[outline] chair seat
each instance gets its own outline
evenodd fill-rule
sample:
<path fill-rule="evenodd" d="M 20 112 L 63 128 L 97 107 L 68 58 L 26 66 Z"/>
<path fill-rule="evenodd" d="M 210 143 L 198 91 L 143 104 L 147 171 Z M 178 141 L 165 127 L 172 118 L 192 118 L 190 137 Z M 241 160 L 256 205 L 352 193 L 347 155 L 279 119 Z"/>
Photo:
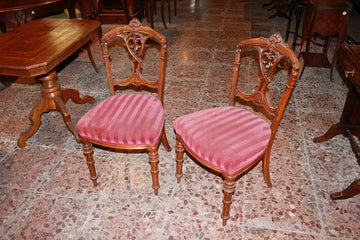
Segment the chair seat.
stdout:
<path fill-rule="evenodd" d="M 174 127 L 176 132 L 181 138 L 188 150 L 210 165 L 230 175 L 237 173 L 245 169 L 255 162 L 264 154 L 271 136 L 271 131 L 268 123 L 254 114 L 238 107 L 226 106 L 228 107 L 221 107 L 208 109 L 182 116 L 175 120 Z"/>
<path fill-rule="evenodd" d="M 127 146 L 156 146 L 160 137 L 164 123 L 164 115 L 162 103 L 155 97 L 149 95 L 133 94 L 123 94 L 112 96 L 101 102 L 94 107 L 80 119 L 77 125 L 77 129 L 81 137 L 90 140 L 103 143 Z"/>

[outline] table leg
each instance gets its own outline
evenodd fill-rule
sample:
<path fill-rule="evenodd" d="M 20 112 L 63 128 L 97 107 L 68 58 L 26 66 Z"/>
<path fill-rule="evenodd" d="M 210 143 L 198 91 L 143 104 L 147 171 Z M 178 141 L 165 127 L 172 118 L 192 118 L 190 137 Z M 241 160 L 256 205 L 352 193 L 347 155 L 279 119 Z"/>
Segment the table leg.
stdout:
<path fill-rule="evenodd" d="M 360 193 L 360 179 L 358 179 L 353 182 L 345 189 L 340 192 L 332 193 L 330 196 L 330 197 L 332 200 L 345 199 L 352 197 Z"/>
<path fill-rule="evenodd" d="M 46 112 L 49 112 L 50 110 L 46 100 L 44 98 L 31 112 L 29 118 L 31 122 L 31 125 L 29 129 L 21 134 L 17 141 L 18 145 L 18 146 L 22 148 L 26 146 L 26 145 L 25 141 L 29 138 L 36 133 L 40 126 L 41 122 L 41 115 Z"/>
<path fill-rule="evenodd" d="M 331 126 L 329 130 L 324 134 L 320 136 L 313 139 L 314 144 L 315 143 L 324 142 L 329 140 L 335 136 L 341 134 L 345 135 L 346 133 L 346 132 L 345 128 L 340 125 L 340 123 L 339 123 Z"/>
<path fill-rule="evenodd" d="M 46 76 L 39 79 L 42 83 L 42 89 L 41 87 L 42 96 L 42 100 L 31 112 L 29 118 L 31 122 L 31 126 L 28 130 L 21 134 L 18 140 L 18 146 L 22 148 L 26 146 L 25 141 L 36 133 L 40 126 L 41 122 L 41 117 L 43 113 L 51 111 L 57 111 L 61 113 L 63 117 L 65 123 L 68 128 L 72 133 L 78 141 L 79 137 L 74 125 L 71 119 L 70 114 L 65 104 L 70 97 L 75 103 L 85 103 L 89 101 L 94 104 L 94 98 L 87 96 L 80 98 L 78 91 L 73 89 L 66 89 L 62 91 L 60 85 L 57 84 L 57 75 L 55 71 Z"/>

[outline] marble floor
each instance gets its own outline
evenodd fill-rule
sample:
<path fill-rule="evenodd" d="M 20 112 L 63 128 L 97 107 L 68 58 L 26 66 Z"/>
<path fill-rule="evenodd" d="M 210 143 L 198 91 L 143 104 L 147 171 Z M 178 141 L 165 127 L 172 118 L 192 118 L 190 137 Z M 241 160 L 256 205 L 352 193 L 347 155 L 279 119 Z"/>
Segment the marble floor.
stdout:
<path fill-rule="evenodd" d="M 333 81 L 329 81 L 329 69 L 307 68 L 296 86 L 286 110 L 272 153 L 271 164 L 272 189 L 266 186 L 259 165 L 236 182 L 236 189 L 227 226 L 223 227 L 220 215 L 222 204 L 222 179 L 205 170 L 186 157 L 182 182 L 177 185 L 175 175 L 175 142 L 172 124 L 178 116 L 209 107 L 226 105 L 228 101 L 228 84 L 231 77 L 235 43 L 247 38 L 262 36 L 267 37 L 276 32 L 285 35 L 286 18 L 267 18 L 275 12 L 262 7 L 266 0 L 178 0 L 177 15 L 172 17 L 172 23 L 164 30 L 159 15 L 155 20 L 155 28 L 164 34 L 169 41 L 165 93 L 166 130 L 173 150 L 169 153 L 160 145 L 160 184 L 159 195 L 155 197 L 151 184 L 150 167 L 145 153 L 128 154 L 113 152 L 95 148 L 95 158 L 99 175 L 99 185 L 95 188 L 89 178 L 88 169 L 81 149 L 56 111 L 42 115 L 42 124 L 38 132 L 28 140 L 26 148 L 19 148 L 16 143 L 18 136 L 31 125 L 28 116 L 32 107 L 39 99 L 39 84 L 33 79 L 15 79 L 2 76 L 0 86 L 0 239 L 212 239 L 331 239 L 335 240 L 360 239 L 360 195 L 344 200 L 332 201 L 329 195 L 346 187 L 354 180 L 360 177 L 360 169 L 347 139 L 342 136 L 337 136 L 329 141 L 315 144 L 311 139 L 324 133 L 333 124 L 339 120 L 348 89 L 336 69 Z M 85 52 L 63 66 L 58 75 L 62 88 L 78 88 L 82 95 L 90 94 L 98 101 L 108 96 L 107 85 L 99 41 L 92 44 L 92 51 L 100 72 L 95 73 Z M 77 105 L 69 101 L 67 104 L 75 124 L 92 104 Z M 348 32 L 359 40 L 358 13 L 354 13 L 350 19 Z M 117 25 L 103 25 L 104 33 Z"/>

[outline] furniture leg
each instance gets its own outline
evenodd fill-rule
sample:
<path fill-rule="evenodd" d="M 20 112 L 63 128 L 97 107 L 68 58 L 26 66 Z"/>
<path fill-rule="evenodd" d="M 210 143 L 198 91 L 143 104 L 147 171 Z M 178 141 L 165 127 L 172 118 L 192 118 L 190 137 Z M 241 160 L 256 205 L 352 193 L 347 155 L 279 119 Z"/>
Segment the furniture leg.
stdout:
<path fill-rule="evenodd" d="M 90 46 L 90 42 L 86 45 L 86 49 L 90 60 L 93 67 L 98 74 L 99 71 L 94 61 L 91 51 Z M 99 39 L 101 39 L 100 37 Z"/>
<path fill-rule="evenodd" d="M 149 0 L 149 6 L 150 4 L 149 9 L 150 7 L 149 14 L 150 24 L 151 28 L 154 28 L 154 0 Z"/>
<path fill-rule="evenodd" d="M 232 201 L 232 196 L 235 190 L 235 179 L 234 179 L 230 177 L 225 177 L 225 182 L 223 186 L 224 197 L 223 198 L 223 208 L 221 218 L 222 216 L 223 222 L 223 226 L 225 226 L 227 221 L 230 217 L 230 208 Z"/>
<path fill-rule="evenodd" d="M 271 0 L 270 2 L 263 4 L 263 7 L 272 6 L 270 5 L 274 4 L 274 0 Z"/>
<path fill-rule="evenodd" d="M 161 0 L 161 15 L 163 24 L 165 28 L 166 29 L 167 29 L 166 22 L 165 24 L 164 12 L 165 4 L 165 0 Z"/>
<path fill-rule="evenodd" d="M 152 188 L 154 189 L 155 195 L 158 195 L 158 189 L 160 188 L 159 183 L 158 174 L 159 176 L 158 164 L 159 160 L 159 156 L 156 147 L 152 147 L 154 148 L 150 149 L 149 156 L 151 167 L 151 171 L 153 184 Z"/>
<path fill-rule="evenodd" d="M 57 84 L 57 75 L 55 71 L 53 71 L 48 75 L 39 79 L 42 83 L 41 91 L 43 100 L 31 111 L 29 118 L 31 122 L 31 127 L 25 132 L 21 134 L 18 140 L 18 145 L 22 148 L 26 146 L 25 141 L 36 133 L 40 126 L 41 122 L 41 117 L 43 113 L 51 111 L 57 111 L 61 113 L 63 117 L 65 124 L 79 142 L 79 137 L 71 119 L 70 114 L 65 104 L 68 99 L 72 98 L 75 103 L 85 103 L 89 101 L 94 103 L 94 98 L 89 96 L 85 96 L 84 98 L 80 98 L 78 91 L 73 89 L 66 89 L 62 91 L 60 85 Z"/>
<path fill-rule="evenodd" d="M 165 127 L 163 127 L 161 139 L 161 141 L 165 147 L 167 151 L 171 151 L 171 148 L 168 142 L 165 130 Z"/>
<path fill-rule="evenodd" d="M 70 113 L 67 108 L 65 104 L 65 103 L 61 97 L 56 97 L 54 100 L 56 106 L 56 110 L 60 112 L 63 117 L 64 122 L 69 130 L 75 137 L 78 143 L 79 141 L 80 143 L 80 138 L 74 125 L 71 119 Z"/>
<path fill-rule="evenodd" d="M 293 13 L 294 7 L 294 3 L 295 5 L 294 1 L 291 1 L 289 7 L 289 17 L 287 25 L 286 33 L 285 38 L 285 42 L 287 42 L 289 37 L 290 29 Z"/>
<path fill-rule="evenodd" d="M 21 134 L 17 141 L 18 146 L 22 148 L 24 148 L 26 145 L 25 141 L 36 133 L 40 126 L 41 122 L 41 117 L 43 113 L 51 111 L 50 110 L 50 109 L 46 100 L 47 99 L 43 99 L 31 112 L 29 118 L 31 122 L 31 125 L 29 129 Z"/>
<path fill-rule="evenodd" d="M 182 172 L 183 160 L 184 148 L 180 140 L 177 140 L 176 147 L 176 175 L 177 181 L 179 184 L 183 175 Z"/>
<path fill-rule="evenodd" d="M 341 126 L 340 123 L 339 123 L 331 126 L 329 130 L 324 134 L 320 136 L 313 139 L 314 144 L 315 143 L 324 142 L 329 140 L 335 136 L 341 134 L 345 135 L 346 131 L 345 131 L 344 127 Z"/>
<path fill-rule="evenodd" d="M 7 30 L 4 22 L 0 22 L 0 28 L 2 32 L 3 33 L 7 32 Z"/>
<path fill-rule="evenodd" d="M 90 178 L 93 182 L 94 186 L 97 186 L 97 178 L 98 178 L 96 173 L 95 166 L 95 162 L 93 158 L 93 149 L 92 144 L 87 141 L 83 141 L 83 152 L 86 158 L 86 159 L 90 174 Z"/>
<path fill-rule="evenodd" d="M 68 9 L 69 17 L 69 18 L 74 19 L 72 18 L 76 18 L 76 16 L 75 7 L 70 8 Z"/>
<path fill-rule="evenodd" d="M 169 24 L 171 24 L 171 0 L 167 0 L 168 6 L 168 14 L 169 16 L 168 15 L 169 19 Z"/>
<path fill-rule="evenodd" d="M 358 179 L 353 182 L 345 189 L 339 192 L 333 193 L 330 196 L 331 199 L 333 200 L 346 199 L 354 196 L 360 193 L 360 179 Z"/>
<path fill-rule="evenodd" d="M 95 100 L 93 97 L 86 95 L 85 97 L 81 98 L 80 97 L 79 91 L 74 89 L 64 89 L 62 92 L 62 98 L 65 103 L 67 102 L 70 97 L 73 101 L 74 102 L 78 104 L 82 104 L 87 102 L 91 102 L 92 104 L 96 101 Z"/>

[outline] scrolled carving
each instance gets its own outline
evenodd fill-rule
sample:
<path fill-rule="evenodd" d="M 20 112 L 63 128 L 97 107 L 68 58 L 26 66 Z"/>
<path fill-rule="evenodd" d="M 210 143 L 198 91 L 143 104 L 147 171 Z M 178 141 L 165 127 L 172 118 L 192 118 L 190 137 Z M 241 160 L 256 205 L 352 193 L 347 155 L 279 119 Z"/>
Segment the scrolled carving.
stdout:
<path fill-rule="evenodd" d="M 270 36 L 269 41 L 274 43 L 285 44 L 285 43 L 279 32 L 276 32 L 276 33 Z"/>
<path fill-rule="evenodd" d="M 126 45 L 129 51 L 132 56 L 137 62 L 141 62 L 142 61 L 141 59 L 142 51 L 144 46 L 143 42 L 144 42 L 143 36 L 137 33 L 129 33 L 126 37 L 125 42 L 126 40 Z"/>
<path fill-rule="evenodd" d="M 142 24 L 140 20 L 136 18 L 133 18 L 129 23 L 130 30 L 131 29 L 134 31 L 138 30 L 136 29 L 142 26 Z"/>

